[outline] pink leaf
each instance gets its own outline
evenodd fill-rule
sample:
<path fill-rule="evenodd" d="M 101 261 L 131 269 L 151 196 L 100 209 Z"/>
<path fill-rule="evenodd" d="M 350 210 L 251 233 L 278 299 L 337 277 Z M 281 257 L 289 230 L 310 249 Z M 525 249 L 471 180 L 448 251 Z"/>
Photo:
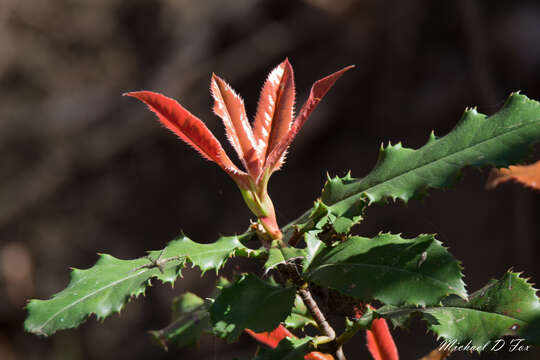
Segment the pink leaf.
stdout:
<path fill-rule="evenodd" d="M 353 64 L 317 81 L 312 86 L 308 100 L 305 102 L 290 129 L 287 135 L 272 151 L 268 157 L 265 164 L 265 169 L 270 169 L 270 171 L 278 170 L 281 163 L 281 160 L 290 145 L 312 112 L 338 79 L 343 75 L 343 73 L 354 67 Z"/>
<path fill-rule="evenodd" d="M 295 95 L 294 75 L 292 67 L 288 60 L 288 58 L 271 71 L 264 85 L 260 95 L 256 114 L 254 122 L 254 133 L 258 148 L 261 155 L 261 159 L 265 159 L 277 145 L 286 135 L 290 129 L 293 117 L 293 111 Z"/>
<path fill-rule="evenodd" d="M 261 171 L 262 166 L 257 151 L 256 142 L 249 122 L 247 118 L 243 101 L 224 80 L 213 74 L 211 82 L 211 91 L 215 101 L 213 111 L 222 119 L 226 129 L 227 136 L 247 171 L 253 178 L 257 178 Z"/>
<path fill-rule="evenodd" d="M 147 91 L 128 92 L 123 95 L 136 98 L 145 103 L 158 117 L 161 123 L 200 153 L 205 158 L 217 164 L 236 180 L 240 180 L 248 175 L 238 169 L 226 154 L 219 142 L 205 125 L 203 122 L 184 108 L 175 100 L 158 93 Z"/>
<path fill-rule="evenodd" d="M 501 183 L 511 180 L 516 181 L 524 185 L 540 191 L 540 161 L 537 161 L 536 163 L 524 166 L 511 166 L 507 169 L 494 169 L 490 174 L 486 184 L 486 189 L 492 189 Z"/>

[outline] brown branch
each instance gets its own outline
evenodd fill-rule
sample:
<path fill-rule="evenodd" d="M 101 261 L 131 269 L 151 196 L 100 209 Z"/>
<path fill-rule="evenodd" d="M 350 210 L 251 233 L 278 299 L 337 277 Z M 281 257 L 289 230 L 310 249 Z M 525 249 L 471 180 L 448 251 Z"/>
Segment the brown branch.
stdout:
<path fill-rule="evenodd" d="M 304 303 L 309 310 L 311 314 L 316 322 L 323 335 L 328 338 L 326 342 L 334 341 L 336 334 L 334 330 L 330 325 L 322 312 L 313 298 L 308 288 L 299 288 L 299 293 Z"/>

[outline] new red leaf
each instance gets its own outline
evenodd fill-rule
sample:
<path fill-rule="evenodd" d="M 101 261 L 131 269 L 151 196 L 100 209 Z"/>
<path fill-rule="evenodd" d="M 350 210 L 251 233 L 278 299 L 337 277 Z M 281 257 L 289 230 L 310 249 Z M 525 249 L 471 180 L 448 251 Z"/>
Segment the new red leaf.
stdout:
<path fill-rule="evenodd" d="M 397 349 L 385 319 L 376 319 L 372 321 L 371 329 L 366 332 L 367 346 L 374 360 L 399 360 Z"/>
<path fill-rule="evenodd" d="M 535 189 L 540 190 L 540 161 L 533 164 L 524 166 L 511 166 L 507 169 L 495 169 L 491 172 L 486 184 L 486 189 L 492 189 L 501 183 L 511 180 L 516 181 L 524 185 Z"/>
<path fill-rule="evenodd" d="M 234 178 L 238 179 L 246 175 L 235 166 L 225 152 L 219 142 L 205 125 L 202 121 L 188 111 L 175 100 L 158 93 L 147 91 L 128 92 L 123 95 L 136 98 L 145 103 L 151 111 L 155 113 L 162 124 L 177 135 L 184 141 L 196 150 L 205 158 L 216 163 Z"/>
<path fill-rule="evenodd" d="M 270 347 L 271 348 L 276 348 L 281 340 L 287 337 L 296 338 L 287 328 L 280 324 L 277 328 L 270 332 L 256 333 L 249 329 L 245 329 L 246 334 L 247 333 L 260 343 Z M 331 355 L 318 352 L 312 352 L 305 355 L 304 360 L 334 360 L 334 357 Z"/>
<path fill-rule="evenodd" d="M 260 95 L 253 127 L 256 141 L 262 159 L 265 159 L 277 145 L 287 134 L 290 129 L 293 117 L 293 111 L 295 95 L 295 91 L 294 76 L 292 67 L 288 60 L 288 58 L 271 71 L 264 85 Z"/>
<path fill-rule="evenodd" d="M 280 160 L 312 112 L 338 79 L 343 75 L 342 74 L 355 66 L 351 65 L 340 70 L 315 82 L 312 87 L 308 99 L 304 104 L 294 121 L 286 137 L 282 139 L 278 145 L 272 150 L 267 159 L 265 165 L 265 169 L 269 168 L 272 171 L 278 170 L 280 165 Z"/>
<path fill-rule="evenodd" d="M 272 348 L 276 348 L 281 340 L 287 337 L 295 337 L 291 332 L 282 325 L 279 325 L 277 328 L 270 332 L 256 333 L 249 329 L 245 329 L 245 332 L 252 336 L 257 341 Z"/>
<path fill-rule="evenodd" d="M 213 74 L 211 82 L 211 91 L 215 101 L 213 110 L 223 121 L 226 131 L 228 139 L 237 153 L 244 166 L 252 178 L 257 178 L 261 171 L 262 167 L 257 150 L 257 145 L 249 122 L 246 113 L 243 101 L 235 92 L 224 80 Z"/>

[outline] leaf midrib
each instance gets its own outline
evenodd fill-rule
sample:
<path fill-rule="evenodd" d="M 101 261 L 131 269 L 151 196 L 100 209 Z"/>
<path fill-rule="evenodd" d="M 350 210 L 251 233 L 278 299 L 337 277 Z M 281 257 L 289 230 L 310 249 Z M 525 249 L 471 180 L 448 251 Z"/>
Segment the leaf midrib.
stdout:
<path fill-rule="evenodd" d="M 420 169 L 432 166 L 438 162 L 442 161 L 446 159 L 454 156 L 462 152 L 472 150 L 476 147 L 485 144 L 483 143 L 494 141 L 499 138 L 507 136 L 513 133 L 521 130 L 530 126 L 538 126 L 538 122 L 532 122 L 534 123 L 529 123 L 513 128 L 510 131 L 502 133 L 501 134 L 474 144 L 474 145 L 462 148 L 448 155 L 444 156 L 415 168 L 411 169 L 389 178 L 365 189 L 348 196 L 347 196 L 336 202 L 328 205 L 333 206 L 340 204 L 352 198 L 358 197 L 376 187 L 399 178 L 405 176 L 414 171 L 418 171 Z M 427 145 L 427 147 L 435 145 L 439 143 L 439 141 L 445 140 L 446 137 L 438 139 L 438 141 Z M 416 152 L 424 150 L 425 146 L 418 149 L 412 149 Z M 365 177 L 358 180 L 358 182 L 363 180 L 367 177 Z"/>
<path fill-rule="evenodd" d="M 68 309 L 89 298 L 107 289 L 120 283 L 128 280 L 138 276 L 153 269 L 145 269 L 147 270 L 142 270 L 129 276 L 119 279 L 104 286 L 86 295 L 75 301 L 70 303 L 59 310 L 55 313 L 49 318 L 40 326 L 36 328 L 34 332 L 36 331 L 41 333 L 43 328 L 51 321 L 59 315 Z"/>

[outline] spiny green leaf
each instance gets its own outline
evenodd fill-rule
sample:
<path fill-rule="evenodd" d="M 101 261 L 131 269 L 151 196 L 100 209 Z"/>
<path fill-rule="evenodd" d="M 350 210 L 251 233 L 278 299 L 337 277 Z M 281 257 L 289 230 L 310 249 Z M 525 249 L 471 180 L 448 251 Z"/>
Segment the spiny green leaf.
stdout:
<path fill-rule="evenodd" d="M 499 167 L 506 167 L 520 161 L 528 151 L 530 146 L 540 141 L 540 104 L 518 93 L 514 93 L 509 97 L 501 110 L 489 118 L 473 109 L 467 109 L 458 125 L 446 136 L 438 138 L 432 133 L 424 146 L 416 150 L 402 147 L 401 143 L 381 148 L 378 161 L 374 169 L 364 178 L 354 179 L 348 173 L 346 177 L 329 179 L 324 188 L 321 199 L 326 206 L 325 210 L 335 218 L 347 218 L 353 223 L 359 221 L 364 205 L 384 201 L 389 198 L 406 201 L 425 192 L 429 188 L 440 188 L 452 185 L 463 167 L 470 166 L 480 167 L 488 165 Z M 316 221 L 312 220 L 313 211 L 309 211 L 283 229 L 286 240 L 291 237 L 297 225 L 303 225 L 302 231 L 306 231 L 315 228 Z M 330 215 L 324 215 L 322 219 L 328 219 Z"/>
<path fill-rule="evenodd" d="M 387 198 L 399 199 L 406 201 L 427 188 L 447 187 L 454 182 L 460 169 L 466 166 L 478 166 L 493 165 L 499 167 L 506 167 L 520 160 L 529 150 L 531 145 L 540 141 L 540 104 L 520 94 L 515 93 L 510 96 L 501 110 L 489 118 L 473 109 L 467 109 L 458 125 L 447 135 L 439 139 L 432 134 L 426 145 L 416 150 L 402 147 L 400 143 L 381 148 L 377 165 L 366 177 L 357 180 L 348 178 L 341 180 L 330 181 L 324 189 L 322 197 L 323 202 L 336 208 L 339 202 L 344 212 L 359 198 L 364 197 L 371 203 L 383 201 Z"/>
<path fill-rule="evenodd" d="M 284 287 L 272 285 L 253 275 L 244 275 L 236 282 L 222 291 L 210 308 L 210 313 L 215 333 L 229 342 L 236 341 L 244 329 L 248 328 L 257 333 L 271 331 L 289 316 L 294 303 L 296 290 L 294 287 Z"/>
<path fill-rule="evenodd" d="M 508 272 L 500 280 L 492 282 L 478 292 L 474 293 L 468 301 L 451 297 L 443 301 L 443 306 L 420 308 L 395 308 L 387 307 L 376 310 L 377 314 L 390 320 L 397 318 L 401 322 L 413 313 L 421 313 L 423 317 L 428 323 L 430 329 L 449 342 L 455 341 L 460 344 L 466 344 L 470 341 L 473 346 L 478 347 L 504 336 L 515 336 L 519 334 L 521 329 L 540 314 L 540 303 L 534 288 L 516 273 Z"/>
<path fill-rule="evenodd" d="M 472 340 L 473 345 L 482 345 L 489 341 L 505 336 L 516 336 L 520 329 L 526 325 L 528 321 L 540 312 L 540 303 L 535 289 L 516 273 L 507 272 L 501 279 L 479 293 L 474 294 L 468 302 L 457 300 L 444 307 L 424 310 L 424 317 L 430 325 L 430 329 L 443 338 L 465 342 Z"/>
<path fill-rule="evenodd" d="M 199 244 L 192 241 L 183 235 L 169 243 L 164 250 L 150 252 L 149 258 L 144 257 L 132 260 L 121 260 L 105 254 L 101 255 L 97 263 L 91 268 L 84 270 L 74 269 L 71 274 L 71 280 L 67 287 L 48 300 L 32 300 L 27 304 L 28 316 L 25 322 L 25 327 L 27 331 L 40 335 L 48 336 L 59 330 L 76 327 L 86 320 L 88 316 L 95 314 L 98 319 L 102 319 L 116 312 L 120 312 L 127 300 L 143 293 L 153 277 L 157 278 L 164 282 L 173 283 L 180 274 L 182 268 L 186 262 L 190 262 L 204 271 L 221 267 L 228 258 L 237 254 L 249 256 L 257 252 L 246 248 L 241 242 L 247 240 L 253 234 L 245 234 L 241 236 L 222 237 L 214 244 Z M 161 266 L 152 266 L 150 259 L 161 261 Z"/>
<path fill-rule="evenodd" d="M 421 235 L 414 239 L 403 239 L 399 235 L 381 234 L 374 238 L 352 237 L 345 242 L 331 248 L 325 248 L 316 255 L 304 274 L 307 279 L 319 285 L 333 288 L 345 294 L 366 302 L 376 299 L 388 304 L 398 305 L 403 304 L 411 304 L 423 306 L 437 304 L 450 293 L 463 297 L 467 296 L 458 263 L 432 235 Z"/>
<path fill-rule="evenodd" d="M 303 329 L 305 326 L 310 325 L 317 326 L 316 322 L 315 322 L 304 303 L 299 295 L 296 295 L 293 308 L 290 315 L 285 319 L 284 324 L 287 328 L 298 329 L 298 328 Z"/>
<path fill-rule="evenodd" d="M 277 348 L 274 349 L 262 348 L 255 360 L 303 360 L 305 355 L 309 351 L 310 343 L 313 338 L 307 337 L 301 338 L 303 339 L 286 338 L 281 341 L 280 342 Z"/>
<path fill-rule="evenodd" d="M 156 268 L 136 268 L 148 264 L 148 259 L 142 258 L 134 260 L 121 260 L 103 253 L 94 267 L 86 270 L 73 269 L 70 282 L 67 288 L 56 294 L 51 300 L 31 300 L 27 306 L 29 315 L 25 322 L 25 327 L 27 331 L 40 335 L 48 336 L 59 330 L 76 327 L 90 315 L 95 314 L 98 319 L 103 319 L 115 312 L 120 312 L 127 300 L 131 297 L 136 297 L 144 292 L 149 283 L 150 278 L 156 276 L 160 271 Z M 178 268 L 178 261 L 173 266 L 172 262 L 167 266 L 167 270 L 172 267 Z"/>

